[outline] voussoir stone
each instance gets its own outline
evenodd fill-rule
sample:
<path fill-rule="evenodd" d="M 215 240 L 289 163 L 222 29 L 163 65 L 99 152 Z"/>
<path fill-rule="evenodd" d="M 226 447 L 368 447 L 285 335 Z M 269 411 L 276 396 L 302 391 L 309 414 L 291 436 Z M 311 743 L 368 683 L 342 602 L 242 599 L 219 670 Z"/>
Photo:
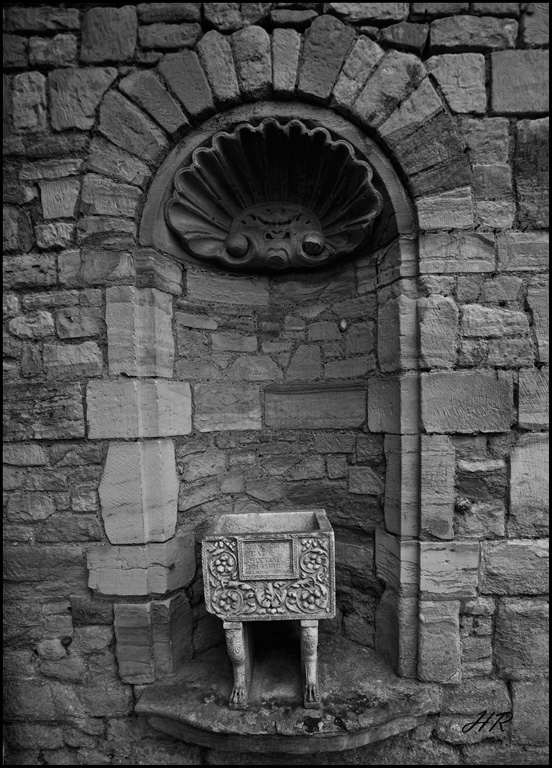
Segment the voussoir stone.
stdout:
<path fill-rule="evenodd" d="M 80 59 L 86 63 L 96 63 L 110 61 L 126 61 L 134 55 L 138 25 L 135 7 L 129 5 L 120 8 L 98 7 L 90 9 L 85 13 L 82 26 L 82 41 Z"/>
<path fill-rule="evenodd" d="M 98 438 L 125 438 L 158 437 L 188 434 L 191 430 L 191 395 L 189 383 L 181 382 L 173 382 L 156 379 L 142 379 L 121 381 L 100 381 L 90 382 L 87 395 L 89 436 L 93 439 Z"/>
<path fill-rule="evenodd" d="M 121 94 L 111 91 L 105 97 L 100 108 L 100 117 L 99 130 L 113 143 L 142 159 L 155 162 L 166 149 L 167 141 L 163 132 L 139 109 L 131 103 Z"/>
<path fill-rule="evenodd" d="M 200 118 L 207 116 L 215 111 L 211 90 L 205 73 L 197 55 L 194 51 L 186 50 L 180 52 L 165 55 L 159 65 L 159 70 L 170 86 L 172 91 L 184 106 L 187 113 L 193 117 Z"/>
<path fill-rule="evenodd" d="M 472 229 L 474 222 L 473 199 L 471 187 L 467 186 L 448 191 L 437 195 L 429 195 L 416 199 L 419 227 L 424 230 L 455 229 Z"/>
<path fill-rule="evenodd" d="M 137 103 L 163 128 L 170 134 L 184 127 L 189 127 L 189 122 L 177 103 L 160 81 L 150 70 L 133 72 L 119 83 L 119 88 L 128 96 Z"/>
<path fill-rule="evenodd" d="M 443 107 L 441 99 L 433 87 L 429 78 L 425 78 L 420 85 L 380 127 L 379 131 L 381 135 L 386 137 L 388 142 L 394 145 L 418 127 L 426 120 L 441 111 Z"/>
<path fill-rule="evenodd" d="M 197 51 L 202 65 L 212 90 L 215 101 L 223 107 L 238 103 L 240 99 L 240 93 L 231 45 L 227 38 L 212 29 L 202 37 L 197 46 Z"/>
<path fill-rule="evenodd" d="M 270 94 L 272 82 L 271 46 L 269 34 L 259 26 L 251 26 L 234 33 L 231 38 L 231 43 L 241 94 L 245 100 L 253 100 L 265 98 Z"/>
<path fill-rule="evenodd" d="M 301 45 L 301 37 L 298 32 L 292 29 L 274 29 L 272 36 L 272 74 L 273 80 L 272 84 L 275 95 L 282 97 L 291 97 L 295 92 Z"/>
<path fill-rule="evenodd" d="M 355 43 L 342 68 L 332 93 L 332 106 L 345 111 L 350 110 L 360 91 L 385 53 L 379 45 L 366 36 L 361 36 Z"/>
<path fill-rule="evenodd" d="M 549 76 L 549 52 L 542 50 L 495 51 L 491 57 L 492 85 L 491 83 L 492 109 L 495 114 L 545 113 L 549 110 L 548 98 Z"/>
<path fill-rule="evenodd" d="M 151 174 L 148 166 L 136 157 L 125 152 L 100 136 L 93 138 L 90 147 L 86 163 L 86 170 L 114 178 L 115 180 L 144 187 Z M 89 220 L 86 226 L 80 220 L 77 226 L 79 231 L 92 233 L 93 229 Z M 108 227 L 108 222 L 104 221 Z"/>
<path fill-rule="evenodd" d="M 300 66 L 297 93 L 301 96 L 309 98 L 321 103 L 327 103 L 344 60 L 353 44 L 355 36 L 354 30 L 331 15 L 323 15 L 315 19 L 306 34 L 303 47 L 302 60 Z"/>
<path fill-rule="evenodd" d="M 492 17 L 476 17 L 465 15 L 461 15 L 438 19 L 432 22 L 430 32 L 430 49 L 432 53 L 436 52 L 456 50 L 469 51 L 494 50 L 504 48 L 513 48 L 517 37 L 518 25 L 517 21 L 510 19 L 500 19 Z"/>

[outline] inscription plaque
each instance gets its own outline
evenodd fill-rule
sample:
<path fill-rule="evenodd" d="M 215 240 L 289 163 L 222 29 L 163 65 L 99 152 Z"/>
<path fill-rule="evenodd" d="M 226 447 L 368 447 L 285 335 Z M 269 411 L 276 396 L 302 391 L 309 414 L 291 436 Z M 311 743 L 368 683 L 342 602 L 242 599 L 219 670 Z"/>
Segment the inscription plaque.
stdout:
<path fill-rule="evenodd" d="M 288 541 L 276 540 L 245 540 L 238 543 L 239 572 L 242 579 L 287 578 L 296 578 L 298 574 L 295 564 L 296 560 L 294 553 L 294 539 L 289 539 Z"/>

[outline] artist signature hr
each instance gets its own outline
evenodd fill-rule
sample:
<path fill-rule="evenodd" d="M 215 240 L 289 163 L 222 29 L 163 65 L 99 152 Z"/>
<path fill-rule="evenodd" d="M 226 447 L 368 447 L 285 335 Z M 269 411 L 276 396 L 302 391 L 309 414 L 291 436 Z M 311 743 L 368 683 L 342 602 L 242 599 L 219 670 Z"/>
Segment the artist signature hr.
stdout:
<path fill-rule="evenodd" d="M 500 726 L 500 731 L 503 732 L 503 725 L 511 721 L 513 716 L 511 712 L 496 713 L 491 711 L 487 717 L 487 711 L 485 710 L 479 714 L 475 720 L 469 722 L 462 727 L 462 732 L 467 733 L 479 725 L 478 732 L 489 726 L 489 732 L 493 731 L 496 726 Z M 492 720 L 496 718 L 494 722 Z"/>

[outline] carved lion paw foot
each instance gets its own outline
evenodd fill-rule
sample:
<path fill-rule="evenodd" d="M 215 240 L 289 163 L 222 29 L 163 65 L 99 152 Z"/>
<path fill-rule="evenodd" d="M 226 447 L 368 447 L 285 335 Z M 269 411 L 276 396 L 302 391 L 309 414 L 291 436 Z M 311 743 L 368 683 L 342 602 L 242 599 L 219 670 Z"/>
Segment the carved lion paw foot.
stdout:
<path fill-rule="evenodd" d="M 247 703 L 247 693 L 244 684 L 236 684 L 233 689 L 230 698 L 230 704 L 236 707 L 244 707 Z"/>
<path fill-rule="evenodd" d="M 315 683 L 307 682 L 305 686 L 304 694 L 305 698 L 305 701 L 310 702 L 317 702 L 319 699 L 318 692 L 318 688 Z"/>

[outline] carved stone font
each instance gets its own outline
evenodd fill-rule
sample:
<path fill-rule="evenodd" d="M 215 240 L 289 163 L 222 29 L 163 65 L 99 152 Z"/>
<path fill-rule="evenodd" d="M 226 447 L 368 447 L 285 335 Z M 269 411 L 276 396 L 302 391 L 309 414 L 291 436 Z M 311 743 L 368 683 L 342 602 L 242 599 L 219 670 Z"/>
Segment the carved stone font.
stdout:
<path fill-rule="evenodd" d="M 318 706 L 317 657 L 318 620 L 335 617 L 334 537 L 324 510 L 292 511 L 221 516 L 212 532 L 203 539 L 202 550 L 205 598 L 207 610 L 223 619 L 229 655 L 232 661 L 234 673 L 234 689 L 229 704 L 236 709 L 247 706 L 247 690 L 251 660 L 248 641 L 243 624 L 251 621 L 296 620 L 301 621 L 301 650 L 304 690 L 304 707 Z"/>
<path fill-rule="evenodd" d="M 216 134 L 209 145 L 196 150 L 187 164 L 175 173 L 173 194 L 166 206 L 166 220 L 188 253 L 201 260 L 217 262 L 236 270 L 277 272 L 294 268 L 316 268 L 354 252 L 367 242 L 374 221 L 382 207 L 382 197 L 373 186 L 371 166 L 357 157 L 351 145 L 342 139 L 334 139 L 326 129 L 319 127 L 309 128 L 297 119 L 282 124 L 270 117 L 256 127 L 249 124 L 240 125 L 232 133 L 222 132 Z"/>

